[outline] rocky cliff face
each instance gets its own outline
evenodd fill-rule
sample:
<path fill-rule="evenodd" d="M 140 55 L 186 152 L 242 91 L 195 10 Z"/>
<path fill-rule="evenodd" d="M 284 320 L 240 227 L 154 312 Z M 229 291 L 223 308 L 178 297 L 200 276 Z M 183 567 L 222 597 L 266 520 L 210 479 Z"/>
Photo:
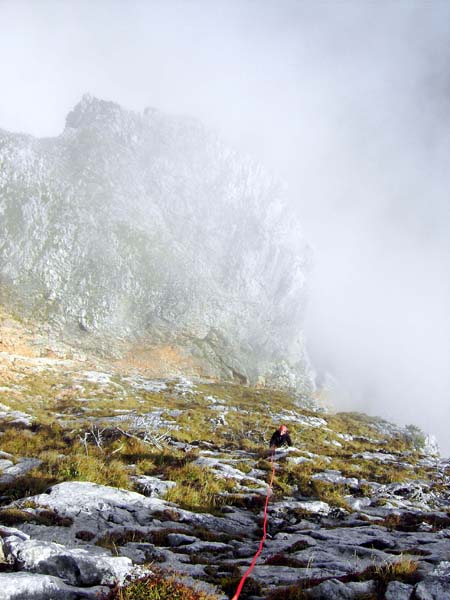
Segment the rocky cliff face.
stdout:
<path fill-rule="evenodd" d="M 65 130 L 57 138 L 41 139 L 0 131 L 0 274 L 3 297 L 21 304 L 23 309 L 85 344 L 112 348 L 115 341 L 145 339 L 147 344 L 172 344 L 185 349 L 202 374 L 257 380 L 260 375 L 276 383 L 309 390 L 312 380 L 304 347 L 301 328 L 308 250 L 299 235 L 297 226 L 283 209 L 282 191 L 278 183 L 259 167 L 239 156 L 193 119 L 173 117 L 154 110 L 146 110 L 143 115 L 126 111 L 114 103 L 85 96 L 67 117 Z"/>

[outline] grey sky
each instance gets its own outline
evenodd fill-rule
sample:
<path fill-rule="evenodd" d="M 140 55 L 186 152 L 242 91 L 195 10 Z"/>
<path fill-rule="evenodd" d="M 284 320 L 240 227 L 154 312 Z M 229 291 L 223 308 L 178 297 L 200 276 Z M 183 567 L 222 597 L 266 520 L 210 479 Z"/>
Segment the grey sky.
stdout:
<path fill-rule="evenodd" d="M 442 1 L 267 1 L 261 0 L 159 2 L 0 0 L 0 64 L 1 68 L 0 127 L 41 135 L 56 135 L 62 130 L 66 114 L 85 91 L 141 111 L 146 106 L 197 116 L 239 148 L 254 156 L 288 181 L 291 203 L 302 219 L 304 232 L 316 251 L 307 324 L 311 351 L 318 368 L 331 370 L 349 392 L 338 396 L 342 406 L 358 408 L 403 422 L 415 422 L 438 435 L 443 448 L 450 453 L 447 430 L 450 425 L 450 193 L 450 2 Z"/>

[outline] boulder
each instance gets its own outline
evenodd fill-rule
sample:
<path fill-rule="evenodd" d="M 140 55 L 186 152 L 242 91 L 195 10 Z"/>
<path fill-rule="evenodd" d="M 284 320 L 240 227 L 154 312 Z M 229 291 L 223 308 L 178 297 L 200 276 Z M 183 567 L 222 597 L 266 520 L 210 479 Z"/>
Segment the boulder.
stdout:
<path fill-rule="evenodd" d="M 297 501 L 293 500 L 288 500 L 281 502 L 277 502 L 269 506 L 269 510 L 273 513 L 282 513 L 294 511 L 294 510 L 302 512 L 302 511 L 314 515 L 328 515 L 331 509 L 328 503 L 322 501 L 314 500 Z"/>
<path fill-rule="evenodd" d="M 117 582 L 122 583 L 127 575 L 132 571 L 132 563 L 130 559 L 123 557 L 113 557 L 98 548 L 79 548 L 69 549 L 59 544 L 37 540 L 22 540 L 13 535 L 4 540 L 3 547 L 6 559 L 10 563 L 18 570 L 50 575 L 57 577 L 69 585 L 82 586 L 109 585 Z"/>
<path fill-rule="evenodd" d="M 101 586 L 97 586 L 92 588 L 82 588 L 70 586 L 57 577 L 46 575 L 21 572 L 19 573 L 0 573 L 0 582 L 1 596 L 2 600 L 97 600 L 109 592 L 109 588 Z"/>
<path fill-rule="evenodd" d="M 385 595 L 385 600 L 410 600 L 412 597 L 415 588 L 411 585 L 396 581 L 391 581 L 388 585 Z"/>
<path fill-rule="evenodd" d="M 46 493 L 35 496 L 30 499 L 36 506 L 52 510 L 65 517 L 70 517 L 74 523 L 72 531 L 90 531 L 94 536 L 100 536 L 114 529 L 126 527 L 130 529 L 152 525 L 154 512 L 166 508 L 169 504 L 157 498 L 148 498 L 138 493 L 87 482 L 70 481 L 55 485 L 49 489 Z M 16 505 L 21 506 L 19 501 Z"/>
<path fill-rule="evenodd" d="M 21 458 L 17 463 L 3 468 L 3 472 L 0 478 L 0 483 L 5 483 L 7 484 L 13 482 L 17 478 L 27 474 L 30 471 L 40 465 L 42 461 L 32 458 Z"/>
<path fill-rule="evenodd" d="M 11 460 L 2 458 L 1 460 L 0 458 L 0 471 L 2 472 L 6 469 L 13 466 L 14 463 Z"/>
<path fill-rule="evenodd" d="M 167 541 L 171 547 L 176 547 L 194 543 L 199 540 L 196 537 L 178 533 L 171 533 L 167 535 Z"/>
<path fill-rule="evenodd" d="M 450 597 L 450 562 L 446 561 L 443 561 L 416 586 L 415 591 L 415 598 L 418 600 L 443 600 Z"/>
<path fill-rule="evenodd" d="M 0 403 L 0 420 L 4 420 L 10 424 L 21 425 L 25 427 L 30 427 L 34 419 L 31 415 L 20 411 L 13 410 L 8 406 Z"/>
<path fill-rule="evenodd" d="M 324 481 L 322 482 L 338 485 L 347 485 L 352 488 L 359 488 L 359 482 L 357 478 L 350 478 L 344 477 L 340 471 L 336 470 L 326 470 L 319 473 L 314 474 L 310 479 Z"/>
<path fill-rule="evenodd" d="M 309 598 L 319 600 L 355 600 L 375 594 L 376 589 L 376 585 L 374 581 L 354 582 L 346 583 L 336 580 L 330 580 L 322 583 L 310 590 L 309 591 Z"/>

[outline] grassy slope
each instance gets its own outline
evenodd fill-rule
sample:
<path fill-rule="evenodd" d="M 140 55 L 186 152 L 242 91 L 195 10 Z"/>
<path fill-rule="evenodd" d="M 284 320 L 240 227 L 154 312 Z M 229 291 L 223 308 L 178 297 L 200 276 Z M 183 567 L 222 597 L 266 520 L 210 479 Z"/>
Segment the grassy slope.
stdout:
<path fill-rule="evenodd" d="M 5 502 L 39 493 L 54 483 L 70 480 L 84 480 L 130 489 L 135 485 L 129 475 L 156 475 L 177 482 L 177 486 L 168 491 L 167 498 L 192 511 L 219 511 L 223 503 L 250 506 L 238 491 L 236 480 L 220 478 L 210 469 L 192 464 L 199 456 L 199 447 L 208 447 L 224 457 L 239 456 L 239 451 L 246 451 L 241 461 L 233 463 L 244 475 L 255 466 L 268 473 L 267 443 L 274 428 L 282 421 L 293 417 L 297 420 L 288 424 L 296 449 L 290 457 L 313 455 L 309 462 L 298 465 L 286 460 L 281 462 L 275 481 L 275 498 L 289 496 L 294 489 L 307 497 L 321 499 L 336 507 L 346 506 L 344 497 L 349 491 L 345 485 L 336 486 L 312 479 L 312 475 L 327 469 L 338 469 L 344 476 L 384 483 L 421 478 L 432 480 L 434 474 L 416 465 L 422 440 L 416 431 L 380 432 L 381 420 L 357 413 L 323 414 L 299 407 L 295 399 L 284 392 L 225 383 L 199 382 L 192 386 L 178 380 L 160 382 L 152 389 L 145 389 L 145 382 L 135 373 L 119 372 L 109 365 L 67 360 L 33 346 L 33 335 L 19 321 L 0 315 L 3 319 L 0 353 L 0 402 L 11 409 L 29 414 L 34 418 L 30 426 L 13 422 L 9 416 L 0 420 L 0 450 L 12 455 L 14 461 L 24 457 L 39 458 L 42 463 L 20 479 L 0 484 L 0 493 Z M 160 443 L 148 443 L 125 434 L 143 435 L 131 427 L 134 417 L 149 414 L 152 439 L 161 437 Z M 377 452 L 381 449 L 396 455 L 404 462 L 403 468 L 353 456 L 364 451 Z M 11 524 L 25 521 L 30 518 L 26 510 L 0 509 L 0 523 Z M 160 597 L 117 590 L 115 598 L 147 598 Z M 41 514 L 42 523 L 51 524 L 53 515 Z M 176 442 L 190 444 L 187 452 L 176 447 Z M 371 494 L 370 486 L 362 485 L 360 494 Z M 120 414 L 125 420 L 115 421 Z"/>

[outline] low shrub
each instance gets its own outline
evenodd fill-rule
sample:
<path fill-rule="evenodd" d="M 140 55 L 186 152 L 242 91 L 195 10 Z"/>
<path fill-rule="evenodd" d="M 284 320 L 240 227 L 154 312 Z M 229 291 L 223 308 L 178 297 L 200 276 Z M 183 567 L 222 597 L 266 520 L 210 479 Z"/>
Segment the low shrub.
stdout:
<path fill-rule="evenodd" d="M 59 526 L 68 527 L 73 524 L 73 520 L 68 517 L 63 517 L 53 510 L 47 509 L 43 509 L 33 512 L 13 507 L 9 507 L 0 510 L 0 523 L 7 525 L 14 525 L 24 523 L 35 523 L 50 526 Z"/>
<path fill-rule="evenodd" d="M 36 469 L 34 469 L 27 474 L 19 477 L 10 482 L 0 483 L 0 495 L 5 498 L 5 504 L 13 501 L 43 493 L 52 485 L 56 482 L 55 478 Z"/>
<path fill-rule="evenodd" d="M 402 556 L 399 561 L 388 563 L 378 566 L 370 567 L 368 571 L 367 576 L 369 579 L 373 577 L 376 581 L 380 582 L 383 586 L 387 586 L 390 581 L 400 581 L 406 583 L 415 584 L 419 580 L 418 571 L 419 566 L 418 562 L 408 557 Z"/>
<path fill-rule="evenodd" d="M 181 577 L 174 575 L 167 577 L 159 573 L 155 573 L 145 577 L 135 580 L 123 586 L 118 586 L 112 590 L 107 600 L 218 600 L 218 596 L 209 594 L 205 592 L 196 590 L 184 584 Z"/>

